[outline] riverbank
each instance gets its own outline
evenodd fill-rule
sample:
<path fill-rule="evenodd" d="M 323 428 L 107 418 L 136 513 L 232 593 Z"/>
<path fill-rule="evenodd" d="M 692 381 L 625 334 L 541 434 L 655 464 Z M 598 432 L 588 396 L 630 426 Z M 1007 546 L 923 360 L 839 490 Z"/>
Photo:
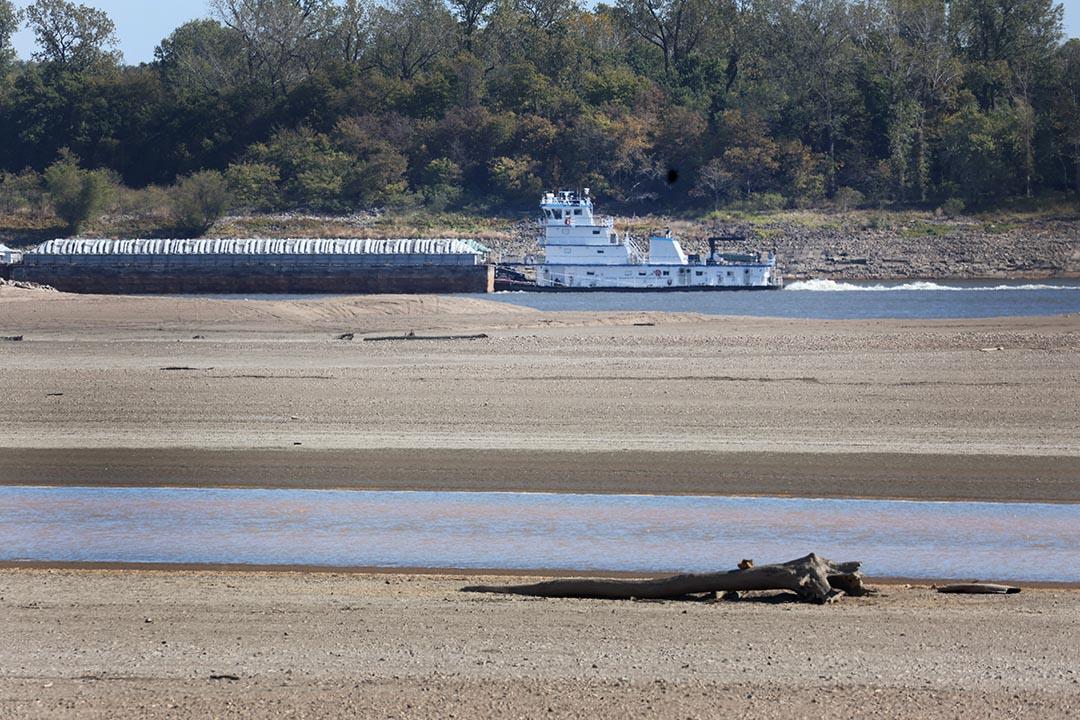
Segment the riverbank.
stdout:
<path fill-rule="evenodd" d="M 745 241 L 731 241 L 721 247 L 726 251 L 776 250 L 779 270 L 788 279 L 882 280 L 1031 279 L 1080 277 L 1080 213 L 1074 205 L 1067 202 L 1026 210 L 1009 208 L 957 216 L 919 210 L 801 209 L 766 211 L 720 211 L 697 217 L 636 216 L 616 218 L 616 227 L 639 238 L 668 227 L 681 238 L 687 252 L 707 253 L 709 236 L 741 236 Z M 290 213 L 243 215 L 222 218 L 207 233 L 206 237 L 341 237 L 345 238 L 462 237 L 476 238 L 493 250 L 495 259 L 512 260 L 539 253 L 535 215 L 530 211 L 511 216 L 477 215 L 416 210 L 333 215 Z M 0 216 L 0 241 L 21 248 L 64 235 L 65 231 L 54 218 L 18 215 Z M 112 215 L 97 219 L 84 233 L 88 237 L 161 237 L 160 216 Z"/>
<path fill-rule="evenodd" d="M 1008 597 L 938 595 L 925 586 L 890 586 L 878 597 L 845 600 L 827 607 L 751 602 L 714 604 L 546 600 L 462 594 L 458 589 L 477 581 L 472 576 L 323 573 L 0 569 L 0 622 L 19 642 L 0 644 L 0 715 L 13 718 L 258 717 L 537 717 L 775 717 L 779 707 L 790 716 L 970 718 L 1009 716 L 1072 717 L 1078 709 L 1078 645 L 1061 632 L 1080 623 L 1080 593 L 1068 590 L 1030 590 Z"/>

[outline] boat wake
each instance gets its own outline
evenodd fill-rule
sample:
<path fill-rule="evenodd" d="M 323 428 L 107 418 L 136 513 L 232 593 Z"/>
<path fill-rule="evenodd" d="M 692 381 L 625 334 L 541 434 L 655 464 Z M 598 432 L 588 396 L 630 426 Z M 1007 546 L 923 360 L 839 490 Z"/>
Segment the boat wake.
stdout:
<path fill-rule="evenodd" d="M 908 291 L 946 291 L 961 292 L 984 291 L 1012 291 L 1017 290 L 1028 291 L 1051 290 L 1078 291 L 1080 286 L 1076 285 L 1022 284 L 1017 285 L 971 286 L 943 285 L 927 281 L 917 281 L 894 285 L 876 284 L 861 284 L 842 282 L 826 279 L 811 279 L 811 280 L 791 282 L 785 286 L 785 291 L 822 292 L 885 292 Z"/>

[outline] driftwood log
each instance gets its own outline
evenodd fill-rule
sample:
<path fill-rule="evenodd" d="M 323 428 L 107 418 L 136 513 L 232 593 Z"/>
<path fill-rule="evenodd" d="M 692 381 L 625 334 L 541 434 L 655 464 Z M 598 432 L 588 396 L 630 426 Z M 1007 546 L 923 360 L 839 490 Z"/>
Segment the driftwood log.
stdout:
<path fill-rule="evenodd" d="M 861 596 L 871 593 L 864 585 L 859 562 L 835 563 L 813 554 L 780 564 L 754 566 L 723 572 L 700 574 L 688 574 L 658 579 L 632 580 L 597 579 L 561 579 L 525 585 L 499 586 L 472 586 L 463 588 L 464 592 L 495 593 L 557 598 L 624 599 L 676 599 L 701 594 L 749 591 L 789 590 L 807 602 L 826 603 L 842 595 Z"/>

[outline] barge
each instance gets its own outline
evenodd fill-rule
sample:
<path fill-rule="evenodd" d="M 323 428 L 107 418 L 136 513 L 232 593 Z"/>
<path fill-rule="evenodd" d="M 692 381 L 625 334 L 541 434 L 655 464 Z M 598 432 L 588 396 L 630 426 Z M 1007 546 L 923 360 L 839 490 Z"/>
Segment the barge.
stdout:
<path fill-rule="evenodd" d="M 6 267 L 10 278 L 47 285 L 63 291 L 81 293 L 171 294 L 368 293 L 488 293 L 494 290 L 494 268 L 486 263 L 488 249 L 475 241 L 459 239 L 409 239 L 387 240 L 357 239 L 159 239 L 135 240 L 64 239 L 49 241 L 21 255 Z"/>

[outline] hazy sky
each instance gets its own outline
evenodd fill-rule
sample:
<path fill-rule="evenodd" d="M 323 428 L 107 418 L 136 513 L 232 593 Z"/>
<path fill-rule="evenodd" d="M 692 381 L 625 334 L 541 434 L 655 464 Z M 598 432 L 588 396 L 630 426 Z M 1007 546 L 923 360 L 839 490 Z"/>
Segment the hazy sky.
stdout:
<path fill-rule="evenodd" d="M 128 63 L 135 64 L 152 60 L 154 49 L 160 41 L 179 25 L 188 20 L 208 14 L 205 0 L 81 0 L 81 4 L 88 4 L 106 11 L 116 24 L 121 48 Z M 1080 0 L 1064 0 L 1066 33 L 1071 37 L 1080 37 Z M 34 50 L 32 36 L 24 31 L 16 36 L 15 43 L 21 57 L 29 58 Z M 29 0 L 16 0 L 16 5 L 23 7 L 29 4 Z"/>

